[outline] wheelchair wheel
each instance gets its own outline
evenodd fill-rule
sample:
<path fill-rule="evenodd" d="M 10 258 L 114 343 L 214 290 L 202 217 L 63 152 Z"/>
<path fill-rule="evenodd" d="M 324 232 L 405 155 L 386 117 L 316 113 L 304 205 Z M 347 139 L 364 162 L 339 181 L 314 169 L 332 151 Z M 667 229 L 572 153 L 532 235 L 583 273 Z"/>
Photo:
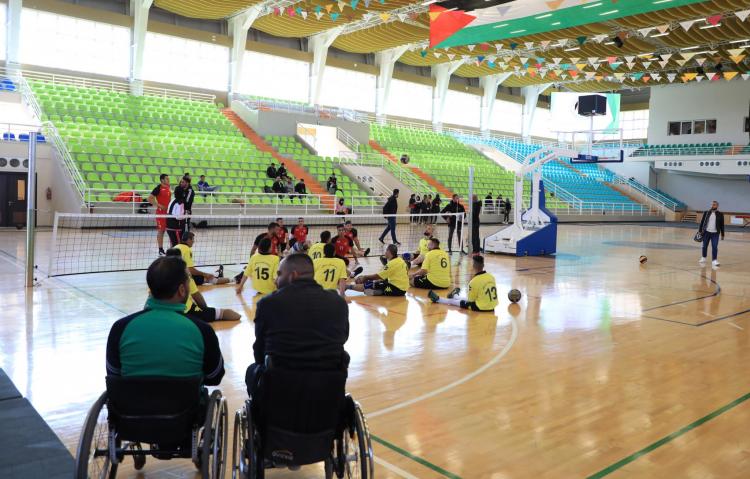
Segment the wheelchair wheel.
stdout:
<path fill-rule="evenodd" d="M 116 474 L 118 465 L 112 463 L 109 450 L 109 429 L 107 405 L 107 395 L 105 391 L 91 407 L 86 418 L 77 448 L 75 470 L 76 468 L 75 479 L 99 479 L 114 478 Z"/>
<path fill-rule="evenodd" d="M 208 479 L 210 478 L 223 479 L 225 470 L 227 452 L 226 447 L 228 440 L 228 415 L 226 401 L 222 396 L 220 391 L 216 390 L 210 395 L 205 422 L 202 433 L 201 454 L 201 473 L 203 478 Z"/>
<path fill-rule="evenodd" d="M 257 432 L 252 419 L 251 402 L 247 400 L 244 407 L 236 411 L 233 439 L 232 479 L 263 479 L 264 475 L 264 468 L 262 460 L 257 450 L 259 443 L 257 439 Z"/>
<path fill-rule="evenodd" d="M 337 441 L 336 450 L 337 457 L 334 459 L 334 463 L 338 463 L 339 467 L 336 475 L 349 479 L 354 478 L 369 479 L 374 476 L 374 469 L 373 454 L 370 436 L 365 417 L 359 404 L 354 400 L 352 425 L 343 432 L 343 440 Z"/>

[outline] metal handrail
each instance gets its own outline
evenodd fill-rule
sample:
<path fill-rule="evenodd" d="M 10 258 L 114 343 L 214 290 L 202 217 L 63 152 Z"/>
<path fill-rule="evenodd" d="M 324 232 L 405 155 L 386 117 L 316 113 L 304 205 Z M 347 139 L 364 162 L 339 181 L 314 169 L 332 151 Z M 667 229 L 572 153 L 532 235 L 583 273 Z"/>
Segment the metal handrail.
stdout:
<path fill-rule="evenodd" d="M 414 193 L 423 194 L 427 194 L 434 193 L 433 189 L 421 178 L 417 175 L 406 165 L 397 164 L 390 160 L 380 153 L 368 153 L 361 152 L 357 153 L 359 162 L 367 162 L 374 166 L 380 166 L 389 171 L 401 182 L 410 187 Z M 419 185 L 416 191 L 411 185 Z"/>
<path fill-rule="evenodd" d="M 646 149 L 642 148 L 635 151 L 631 156 L 636 157 L 652 157 L 675 156 L 680 156 L 683 161 L 690 160 L 683 157 L 687 156 L 750 156 L 750 151 L 743 152 L 749 145 L 731 145 L 733 146 L 709 147 L 700 146 L 684 147 L 659 147 Z"/>
<path fill-rule="evenodd" d="M 338 140 L 348 147 L 354 152 L 359 152 L 360 143 L 353 137 L 347 132 L 341 128 L 336 127 L 336 136 Z"/>

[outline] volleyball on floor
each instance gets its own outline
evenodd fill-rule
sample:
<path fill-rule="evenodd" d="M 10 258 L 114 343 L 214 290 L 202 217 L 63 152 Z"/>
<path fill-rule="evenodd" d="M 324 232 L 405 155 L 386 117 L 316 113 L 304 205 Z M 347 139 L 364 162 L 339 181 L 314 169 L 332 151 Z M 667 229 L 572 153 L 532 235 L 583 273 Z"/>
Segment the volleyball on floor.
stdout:
<path fill-rule="evenodd" d="M 641 255 L 639 258 L 639 260 L 640 264 L 644 264 L 646 263 L 648 259 L 645 255 Z"/>
<path fill-rule="evenodd" d="M 520 300 L 522 296 L 521 292 L 517 289 L 511 289 L 508 294 L 508 298 L 512 303 L 516 303 Z"/>

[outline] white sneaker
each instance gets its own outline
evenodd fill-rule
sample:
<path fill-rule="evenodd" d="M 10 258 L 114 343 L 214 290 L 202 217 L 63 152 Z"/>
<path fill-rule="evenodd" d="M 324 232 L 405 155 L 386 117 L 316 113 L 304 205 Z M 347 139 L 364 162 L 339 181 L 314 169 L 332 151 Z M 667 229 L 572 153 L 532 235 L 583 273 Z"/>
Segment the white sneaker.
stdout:
<path fill-rule="evenodd" d="M 718 260 L 713 260 L 712 263 L 713 266 L 720 266 L 720 264 Z"/>
<path fill-rule="evenodd" d="M 706 258 L 705 257 L 701 257 L 699 261 L 700 264 L 705 264 L 706 260 Z"/>

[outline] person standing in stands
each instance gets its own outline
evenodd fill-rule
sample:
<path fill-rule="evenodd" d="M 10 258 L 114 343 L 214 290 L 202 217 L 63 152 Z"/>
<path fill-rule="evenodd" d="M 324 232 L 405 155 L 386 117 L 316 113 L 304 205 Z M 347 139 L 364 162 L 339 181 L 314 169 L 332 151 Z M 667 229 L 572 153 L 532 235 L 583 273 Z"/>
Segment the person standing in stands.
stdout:
<path fill-rule="evenodd" d="M 461 248 L 462 229 L 463 217 L 460 218 L 455 215 L 453 215 L 446 217 L 449 224 L 448 243 L 448 253 L 452 253 L 452 242 L 454 233 L 457 229 L 457 244 L 460 250 Z M 459 202 L 460 198 L 458 194 L 454 194 L 451 201 L 440 213 L 465 213 L 465 208 Z"/>
<path fill-rule="evenodd" d="M 267 177 L 273 179 L 277 178 L 277 170 L 274 163 L 272 161 L 269 167 L 268 167 L 266 171 Z"/>
<path fill-rule="evenodd" d="M 391 215 L 397 214 L 398 208 L 397 200 L 399 193 L 399 189 L 394 189 L 392 194 L 388 199 L 383 208 L 383 213 L 386 217 L 387 225 L 383 232 L 379 237 L 379 241 L 384 244 L 384 239 L 387 233 L 390 232 L 393 244 L 400 245 L 396 237 L 396 217 Z"/>
<path fill-rule="evenodd" d="M 303 178 L 300 178 L 297 184 L 295 185 L 294 190 L 299 196 L 300 201 L 304 201 L 304 196 L 302 196 L 307 194 L 306 185 Z"/>
<path fill-rule="evenodd" d="M 503 195 L 499 193 L 496 198 L 495 203 L 495 213 L 499 216 L 504 214 L 504 203 L 502 196 Z"/>
<path fill-rule="evenodd" d="M 430 213 L 431 212 L 433 216 L 429 219 L 432 224 L 437 224 L 438 213 L 439 215 L 440 209 L 441 199 L 439 194 L 436 194 L 434 199 L 432 201 Z"/>
<path fill-rule="evenodd" d="M 509 223 L 509 218 L 511 211 L 512 207 L 511 202 L 509 197 L 505 199 L 504 208 L 504 221 L 505 223 Z"/>
<path fill-rule="evenodd" d="M 408 203 L 408 207 L 410 215 L 410 223 L 414 223 L 414 218 L 416 206 L 416 201 L 415 196 L 416 196 L 413 192 L 410 196 Z"/>
<path fill-rule="evenodd" d="M 491 192 L 489 192 L 485 198 L 485 213 L 491 209 L 494 205 L 493 197 Z"/>
<path fill-rule="evenodd" d="M 482 201 L 478 199 L 478 197 L 475 193 L 472 197 L 472 229 L 471 233 L 472 249 L 472 254 L 476 255 L 481 252 L 480 229 L 480 217 L 482 206 Z"/>
<path fill-rule="evenodd" d="M 718 255 L 719 234 L 724 241 L 725 234 L 724 221 L 724 214 L 718 210 L 720 204 L 713 200 L 711 209 L 704 212 L 700 223 L 698 231 L 702 233 L 702 254 L 699 264 L 705 264 L 707 255 L 707 249 L 710 241 L 712 250 L 712 266 L 719 266 Z"/>
<path fill-rule="evenodd" d="M 155 207 L 155 215 L 166 215 L 171 199 L 171 192 L 169 182 L 169 176 L 166 174 L 160 174 L 160 184 L 154 188 L 148 198 L 148 202 Z M 157 237 L 158 253 L 160 257 L 166 254 L 163 248 L 163 242 L 164 234 L 167 228 L 166 221 L 166 217 L 156 217 L 157 233 Z"/>

